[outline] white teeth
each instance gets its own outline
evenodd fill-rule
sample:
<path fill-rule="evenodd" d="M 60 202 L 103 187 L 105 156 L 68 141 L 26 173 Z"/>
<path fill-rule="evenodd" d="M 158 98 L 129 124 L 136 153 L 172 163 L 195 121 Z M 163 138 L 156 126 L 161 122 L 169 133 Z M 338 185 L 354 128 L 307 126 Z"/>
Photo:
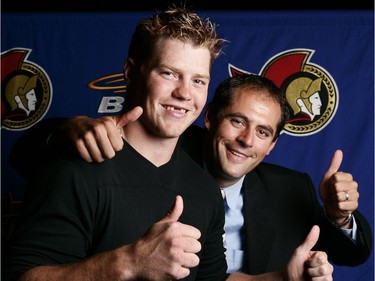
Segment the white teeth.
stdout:
<path fill-rule="evenodd" d="M 236 152 L 232 150 L 230 151 L 235 155 L 241 157 L 245 157 L 243 155 Z"/>
<path fill-rule="evenodd" d="M 172 111 L 177 110 L 173 107 L 171 106 L 166 106 L 166 110 L 168 110 Z M 179 109 L 180 112 L 182 113 L 186 113 L 187 110 L 183 109 Z"/>

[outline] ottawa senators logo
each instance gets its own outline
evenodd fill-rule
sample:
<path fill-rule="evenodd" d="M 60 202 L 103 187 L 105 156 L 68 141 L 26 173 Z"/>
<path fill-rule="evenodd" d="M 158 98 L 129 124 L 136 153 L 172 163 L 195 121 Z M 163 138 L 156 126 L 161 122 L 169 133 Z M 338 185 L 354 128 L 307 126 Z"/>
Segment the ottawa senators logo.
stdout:
<path fill-rule="evenodd" d="M 1 54 L 1 88 L 2 92 L 1 97 L 1 115 L 2 119 L 1 124 L 3 128 L 10 130 L 23 130 L 30 127 L 40 120 L 47 112 L 51 103 L 52 97 L 52 90 L 49 78 L 43 69 L 39 66 L 27 60 L 30 50 L 26 49 L 11 49 Z"/>
<path fill-rule="evenodd" d="M 327 71 L 321 67 L 309 62 L 309 60 L 314 51 L 305 49 L 295 49 L 286 51 L 275 56 L 267 62 L 260 74 L 261 75 L 270 79 L 279 87 L 286 96 L 290 108 L 291 116 L 284 128 L 283 132 L 296 136 L 305 136 L 317 133 L 330 123 L 336 112 L 338 105 L 338 92 L 337 87 L 334 81 Z M 229 68 L 230 75 L 239 75 L 246 72 L 230 65 Z"/>

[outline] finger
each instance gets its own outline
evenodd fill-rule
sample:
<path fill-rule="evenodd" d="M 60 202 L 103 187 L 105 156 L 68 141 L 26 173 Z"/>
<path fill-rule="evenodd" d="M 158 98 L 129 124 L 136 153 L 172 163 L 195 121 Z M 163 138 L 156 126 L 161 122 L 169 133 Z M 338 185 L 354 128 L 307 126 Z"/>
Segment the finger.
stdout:
<path fill-rule="evenodd" d="M 109 139 L 108 146 L 103 144 L 102 148 L 104 156 L 109 159 L 115 156 L 115 152 L 119 151 L 123 148 L 124 144 L 122 137 L 122 135 L 118 128 L 112 124 L 106 124 L 109 126 L 106 126 L 108 141 Z"/>
<path fill-rule="evenodd" d="M 182 248 L 185 253 L 198 253 L 201 249 L 201 244 L 197 239 L 200 237 L 198 236 L 197 238 L 196 232 L 194 227 L 190 226 L 188 227 L 190 228 L 186 228 L 186 230 L 184 234 L 185 236 L 181 237 L 177 245 L 177 246 Z M 187 236 L 185 235 L 189 234 L 189 236 Z"/>
<path fill-rule="evenodd" d="M 168 214 L 160 221 L 167 222 L 178 221 L 178 220 L 181 215 L 183 211 L 183 200 L 181 196 L 179 195 L 177 196 L 176 197 L 175 202 L 173 206 L 169 211 Z"/>
<path fill-rule="evenodd" d="M 181 265 L 182 267 L 186 268 L 190 268 L 194 267 L 198 265 L 200 260 L 199 261 L 199 257 L 195 254 L 193 253 L 184 253 L 183 261 Z"/>
<path fill-rule="evenodd" d="M 140 106 L 136 106 L 136 107 L 129 111 L 119 116 L 116 116 L 115 118 L 117 127 L 122 127 L 127 124 L 136 120 L 140 117 L 143 112 L 143 110 Z"/>
<path fill-rule="evenodd" d="M 101 126 L 97 128 L 94 132 L 94 134 L 90 133 L 85 134 L 83 138 L 84 144 L 89 153 L 91 158 L 96 162 L 102 162 L 106 158 L 110 159 L 111 158 L 115 155 L 115 151 L 113 149 L 110 141 L 108 138 L 107 133 L 107 129 Z"/>
<path fill-rule="evenodd" d="M 321 251 L 311 251 L 311 254 L 308 263 L 309 267 L 318 267 L 327 263 L 328 263 L 328 257 L 326 253 Z"/>
<path fill-rule="evenodd" d="M 83 141 L 84 140 L 77 140 L 76 144 L 76 148 L 80 156 L 86 161 L 91 163 L 93 160 Z M 102 162 L 104 160 L 103 158 Z"/>
<path fill-rule="evenodd" d="M 307 236 L 304 241 L 298 248 L 304 252 L 309 252 L 315 245 L 318 240 L 320 232 L 320 230 L 319 226 L 315 225 L 314 225 Z"/>
<path fill-rule="evenodd" d="M 324 182 L 328 181 L 331 176 L 338 171 L 341 165 L 343 158 L 343 152 L 340 150 L 336 150 L 334 154 L 329 167 L 324 175 L 323 180 Z"/>
<path fill-rule="evenodd" d="M 334 269 L 332 265 L 328 262 L 328 258 L 325 252 L 324 252 L 318 251 L 320 252 L 316 252 L 312 253 L 310 261 L 308 263 L 307 273 L 309 277 L 313 280 L 321 280 L 317 277 L 327 277 L 325 278 L 331 277 L 332 274 Z M 324 280 L 333 280 L 331 279 L 321 279 Z"/>
<path fill-rule="evenodd" d="M 332 275 L 334 270 L 333 266 L 329 263 L 328 263 L 321 266 L 313 268 L 307 268 L 306 271 L 306 275 L 310 278 L 306 280 L 318 281 L 322 280 L 323 281 L 329 281 L 333 280 L 333 276 Z"/>
<path fill-rule="evenodd" d="M 190 275 L 190 269 L 186 267 L 187 268 L 180 266 L 177 271 L 176 274 L 173 274 L 170 276 L 174 278 L 168 278 L 165 280 L 177 280 L 185 278 Z"/>

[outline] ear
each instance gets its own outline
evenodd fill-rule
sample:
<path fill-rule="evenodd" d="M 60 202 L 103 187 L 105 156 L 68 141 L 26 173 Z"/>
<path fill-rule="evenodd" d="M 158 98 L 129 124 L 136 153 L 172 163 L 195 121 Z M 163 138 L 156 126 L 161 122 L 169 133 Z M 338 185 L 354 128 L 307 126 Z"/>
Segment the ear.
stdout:
<path fill-rule="evenodd" d="M 210 107 L 209 104 L 205 112 L 204 117 L 204 126 L 207 130 L 209 129 L 211 125 L 210 118 L 209 119 L 210 113 L 209 114 L 210 108 Z"/>
<path fill-rule="evenodd" d="M 267 153 L 265 154 L 268 155 L 269 155 L 271 151 L 272 151 L 276 144 L 278 139 L 277 139 L 271 143 L 269 148 L 268 149 Z"/>
<path fill-rule="evenodd" d="M 132 58 L 128 58 L 125 63 L 123 73 L 124 79 L 126 84 L 128 84 L 131 79 L 132 75 L 131 74 L 134 67 L 134 60 Z"/>

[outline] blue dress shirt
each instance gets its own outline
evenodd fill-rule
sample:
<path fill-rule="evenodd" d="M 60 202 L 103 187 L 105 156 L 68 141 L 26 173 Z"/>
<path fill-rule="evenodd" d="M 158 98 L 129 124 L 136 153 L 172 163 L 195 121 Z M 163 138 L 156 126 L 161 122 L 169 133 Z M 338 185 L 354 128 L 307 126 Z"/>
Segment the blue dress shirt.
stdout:
<path fill-rule="evenodd" d="M 243 202 L 242 185 L 244 178 L 243 176 L 240 181 L 231 186 L 222 189 L 225 195 L 224 201 L 225 213 L 225 236 L 226 258 L 228 266 L 227 272 L 230 273 L 240 271 L 242 267 L 244 255 L 243 246 L 244 241 L 243 232 L 244 223 L 243 208 Z"/>

